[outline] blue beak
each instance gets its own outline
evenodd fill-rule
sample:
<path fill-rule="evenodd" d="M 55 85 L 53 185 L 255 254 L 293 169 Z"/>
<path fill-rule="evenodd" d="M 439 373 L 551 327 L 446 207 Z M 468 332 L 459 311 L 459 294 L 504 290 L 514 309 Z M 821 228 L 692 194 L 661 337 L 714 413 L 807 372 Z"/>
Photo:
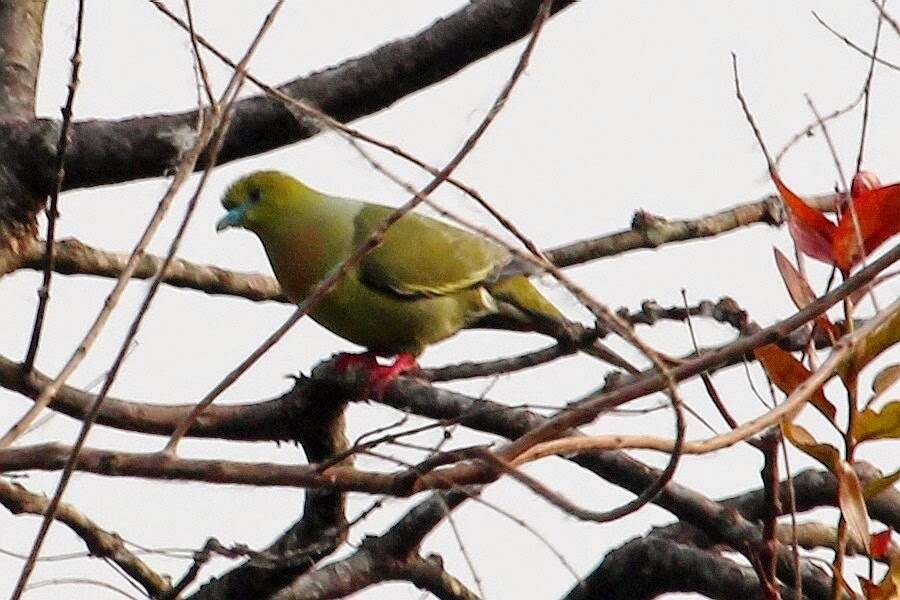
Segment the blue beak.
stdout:
<path fill-rule="evenodd" d="M 246 213 L 249 205 L 247 203 L 243 203 L 229 210 L 216 224 L 216 231 L 219 232 L 225 229 L 233 227 L 239 227 L 243 226 Z"/>

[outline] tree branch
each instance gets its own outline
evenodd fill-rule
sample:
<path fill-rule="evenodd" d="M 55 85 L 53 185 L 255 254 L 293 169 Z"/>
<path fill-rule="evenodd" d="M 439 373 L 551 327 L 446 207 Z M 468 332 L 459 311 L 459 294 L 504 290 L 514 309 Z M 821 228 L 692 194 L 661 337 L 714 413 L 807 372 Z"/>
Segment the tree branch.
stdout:
<path fill-rule="evenodd" d="M 637 211 L 633 216 L 630 228 L 604 236 L 572 243 L 544 251 L 547 258 L 556 265 L 562 268 L 639 249 L 654 249 L 666 244 L 712 237 L 754 224 L 761 223 L 778 226 L 784 223 L 784 213 L 779 196 L 770 195 L 756 201 L 737 205 L 713 214 L 687 220 L 671 220 L 642 211 Z M 809 199 L 810 204 L 821 210 L 833 209 L 833 194 L 823 194 Z"/>
<path fill-rule="evenodd" d="M 27 2 L 0 2 L 0 117 L 14 117 L 22 119 L 34 118 L 36 89 L 43 42 L 43 22 L 46 5 L 46 0 L 34 0 Z"/>
<path fill-rule="evenodd" d="M 114 533 L 107 532 L 70 504 L 62 503 L 57 509 L 56 520 L 64 524 L 83 540 L 92 556 L 109 559 L 116 563 L 121 569 L 141 585 L 150 597 L 163 597 L 171 588 L 171 584 L 167 577 L 159 575 L 125 547 L 120 537 Z M 49 501 L 46 496 L 30 492 L 20 485 L 0 477 L 0 502 L 13 514 L 24 514 L 42 515 L 47 507 Z"/>
<path fill-rule="evenodd" d="M 241 404 L 211 405 L 203 413 L 202 418 L 193 424 L 187 434 L 193 437 L 226 439 L 236 441 L 275 441 L 294 440 L 296 429 L 304 419 L 304 385 L 298 384 L 277 398 Z M 168 404 L 140 402 L 110 397 L 103 403 L 97 423 L 122 430 L 168 436 L 193 408 L 193 404 Z M 423 370 L 420 375 L 429 382 L 490 375 L 528 367 L 570 353 L 567 349 L 555 345 L 536 352 L 479 363 L 464 363 Z M 35 369 L 29 374 L 23 372 L 21 364 L 0 355 L 0 386 L 33 399 L 39 398 L 52 379 Z M 701 315 L 730 325 L 741 332 L 750 333 L 756 327 L 737 303 L 727 297 L 715 302 L 701 302 L 690 310 L 691 315 Z M 81 419 L 96 399 L 95 395 L 64 384 L 48 407 L 76 419 Z M 664 308 L 653 302 L 645 302 L 639 311 L 619 313 L 631 323 L 651 324 L 660 319 L 685 319 L 688 312 L 682 307 Z M 778 341 L 786 349 L 803 350 L 806 346 L 808 331 L 800 330 Z M 816 338 L 817 346 L 824 347 L 831 341 L 823 335 Z M 609 390 L 619 384 L 612 381 Z"/>
<path fill-rule="evenodd" d="M 636 213 L 629 229 L 545 250 L 544 255 L 557 266 L 563 268 L 640 249 L 656 248 L 667 244 L 710 237 L 733 231 L 757 223 L 780 225 L 785 221 L 778 197 L 769 196 L 759 201 L 738 205 L 720 212 L 694 219 L 672 221 L 642 212 Z M 214 266 L 193 263 L 180 259 L 174 259 L 162 281 L 173 286 L 201 291 L 208 294 L 237 296 L 254 301 L 272 301 L 291 303 L 282 293 L 277 281 L 272 276 L 236 272 Z M 127 262 L 127 255 L 93 248 L 75 239 L 66 239 L 55 244 L 55 271 L 69 275 L 91 275 L 112 278 L 118 277 Z M 40 270 L 46 265 L 44 245 L 34 239 L 22 247 L 17 268 Z M 139 279 L 152 278 L 162 265 L 162 258 L 144 254 L 133 276 Z M 831 205 L 831 195 L 816 196 L 816 204 Z"/>
<path fill-rule="evenodd" d="M 282 294 L 279 284 L 273 277 L 261 274 L 236 272 L 214 266 L 193 263 L 179 258 L 174 258 L 167 269 L 162 281 L 170 286 L 196 290 L 209 294 L 236 296 L 255 301 L 274 301 L 291 304 L 290 300 Z M 74 239 L 59 240 L 55 245 L 55 272 L 67 275 L 87 275 L 111 278 L 117 278 L 124 269 L 129 258 L 129 254 L 99 250 Z M 38 240 L 32 240 L 22 246 L 21 259 L 21 268 L 41 270 L 46 263 L 44 245 Z M 143 253 L 133 274 L 135 279 L 152 279 L 163 265 L 163 257 Z"/>
<path fill-rule="evenodd" d="M 539 5 L 539 0 L 486 0 L 470 3 L 415 35 L 388 43 L 364 55 L 282 85 L 279 89 L 293 98 L 302 99 L 343 123 L 380 111 L 408 95 L 449 77 L 470 64 L 518 40 L 528 33 Z M 196 110 L 182 113 L 136 117 L 118 121 L 90 120 L 75 122 L 64 189 L 82 188 L 160 176 L 168 171 L 185 149 L 185 141 L 193 140 Z M 238 102 L 233 123 L 217 159 L 219 164 L 254 155 L 311 137 L 319 132 L 317 124 L 309 122 L 300 123 L 280 101 L 264 96 L 255 96 Z M 8 149 L 20 158 L 15 163 L 34 166 L 44 164 L 56 141 L 41 134 L 48 129 L 46 120 L 30 124 L 30 132 L 44 141 L 30 147 L 20 144 Z M 31 186 L 46 191 L 51 182 L 44 170 L 33 168 L 29 174 Z M 551 7 L 554 13 L 570 5 L 573 0 L 556 0 Z M 196 168 L 203 168 L 206 162 L 201 159 Z M 0 139 L 6 136 L 0 127 Z"/>
<path fill-rule="evenodd" d="M 697 593 L 715 600 L 731 600 L 738 598 L 765 600 L 753 568 L 740 565 L 715 553 L 682 544 L 653 535 L 634 539 L 611 551 L 584 581 L 584 585 L 573 587 L 564 598 L 568 600 L 650 600 L 666 593 Z M 796 597 L 787 586 L 778 585 L 780 593 L 785 600 Z"/>
<path fill-rule="evenodd" d="M 410 579 L 409 561 L 421 560 L 416 553 L 424 538 L 458 506 L 477 491 L 458 490 L 449 492 L 437 492 L 415 506 L 402 517 L 382 536 L 365 538 L 357 551 L 346 558 L 324 566 L 297 579 L 273 598 L 273 600 L 307 600 L 344 597 L 379 582 L 398 579 L 409 580 L 421 587 L 423 582 Z M 454 587 L 456 596 L 438 596 L 442 598 L 456 598 L 475 599 L 474 595 L 463 587 Z M 443 585 L 453 582 L 458 583 L 455 579 L 439 582 Z"/>
<path fill-rule="evenodd" d="M 323 489 L 306 491 L 302 517 L 264 551 L 282 559 L 271 563 L 262 564 L 252 559 L 227 573 L 210 581 L 190 596 L 190 600 L 232 600 L 236 598 L 265 598 L 285 586 L 292 579 L 312 568 L 317 562 L 334 552 L 346 539 L 348 528 L 346 517 L 346 495 L 335 489 Z M 293 438 L 299 440 L 310 463 L 321 463 L 345 452 L 349 445 L 345 432 L 345 396 L 338 394 L 325 382 L 305 380 L 299 403 Z M 335 465 L 348 468 L 353 466 L 353 455 L 344 455 Z"/>
<path fill-rule="evenodd" d="M 28 2 L 0 1 L 0 158 L 0 264 L 0 274 L 5 274 L 10 266 L 15 266 L 19 243 L 34 236 L 36 232 L 35 216 L 46 194 L 36 193 L 23 182 L 21 175 L 37 165 L 27 164 L 15 156 L 28 145 L 36 142 L 36 133 L 32 125 L 35 114 L 35 95 L 43 41 L 43 21 L 47 0 L 33 0 Z M 47 178 L 45 191 L 49 192 L 53 187 L 54 179 L 52 165 L 55 161 L 58 127 L 40 127 L 40 145 Z"/>

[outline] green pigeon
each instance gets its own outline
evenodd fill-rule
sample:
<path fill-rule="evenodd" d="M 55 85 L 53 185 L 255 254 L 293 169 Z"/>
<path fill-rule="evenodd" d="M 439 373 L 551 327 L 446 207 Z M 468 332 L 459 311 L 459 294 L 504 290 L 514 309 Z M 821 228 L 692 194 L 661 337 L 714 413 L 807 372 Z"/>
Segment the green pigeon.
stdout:
<path fill-rule="evenodd" d="M 384 235 L 382 243 L 355 265 L 308 314 L 318 323 L 339 336 L 367 349 L 357 360 L 343 359 L 342 368 L 359 362 L 372 369 L 372 379 L 382 386 L 400 373 L 416 366 L 415 358 L 429 345 L 448 338 L 464 328 L 483 327 L 539 332 L 571 344 L 586 328 L 571 322 L 533 286 L 508 249 L 481 236 L 416 213 L 408 213 L 391 226 Z M 266 170 L 249 174 L 232 183 L 221 200 L 227 212 L 216 224 L 218 232 L 231 227 L 247 228 L 258 236 L 285 295 L 299 304 L 384 223 L 395 209 L 382 205 L 328 195 L 314 190 L 286 173 Z M 636 368 L 595 340 L 585 351 L 633 373 Z M 375 356 L 398 357 L 393 365 L 380 367 Z"/>

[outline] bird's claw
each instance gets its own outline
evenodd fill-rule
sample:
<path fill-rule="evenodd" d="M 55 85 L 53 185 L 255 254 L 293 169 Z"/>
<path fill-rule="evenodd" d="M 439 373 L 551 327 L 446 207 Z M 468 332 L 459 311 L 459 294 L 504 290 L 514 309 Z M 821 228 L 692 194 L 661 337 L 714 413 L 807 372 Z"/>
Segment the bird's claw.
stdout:
<path fill-rule="evenodd" d="M 414 356 L 408 353 L 402 353 L 398 355 L 393 363 L 389 365 L 383 365 L 379 363 L 375 354 L 371 352 L 358 354 L 340 353 L 336 359 L 335 367 L 340 373 L 345 374 L 352 369 L 359 368 L 365 371 L 369 390 L 374 399 L 381 399 L 387 389 L 395 379 L 407 372 L 417 370 L 419 366 Z"/>

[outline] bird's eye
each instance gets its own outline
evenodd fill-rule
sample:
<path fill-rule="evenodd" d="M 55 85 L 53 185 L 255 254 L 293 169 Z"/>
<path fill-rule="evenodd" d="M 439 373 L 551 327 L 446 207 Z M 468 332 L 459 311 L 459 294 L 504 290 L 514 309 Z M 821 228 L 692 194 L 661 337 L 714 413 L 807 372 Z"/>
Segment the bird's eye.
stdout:
<path fill-rule="evenodd" d="M 261 199 L 261 192 L 259 188 L 251 188 L 248 193 L 248 198 L 250 203 L 258 203 Z"/>

